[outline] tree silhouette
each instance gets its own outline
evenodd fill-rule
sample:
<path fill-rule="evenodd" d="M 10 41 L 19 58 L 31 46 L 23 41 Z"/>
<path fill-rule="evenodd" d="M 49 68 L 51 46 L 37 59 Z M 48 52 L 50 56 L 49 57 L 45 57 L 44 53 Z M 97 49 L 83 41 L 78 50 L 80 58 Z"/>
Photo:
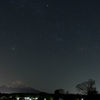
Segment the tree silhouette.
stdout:
<path fill-rule="evenodd" d="M 98 94 L 98 90 L 97 92 L 95 85 L 95 81 L 91 79 L 90 78 L 87 82 L 83 82 L 83 83 L 77 85 L 76 88 L 77 90 L 84 94 L 91 95 Z"/>
<path fill-rule="evenodd" d="M 65 94 L 65 93 L 64 89 L 59 89 L 55 90 L 54 94 Z"/>

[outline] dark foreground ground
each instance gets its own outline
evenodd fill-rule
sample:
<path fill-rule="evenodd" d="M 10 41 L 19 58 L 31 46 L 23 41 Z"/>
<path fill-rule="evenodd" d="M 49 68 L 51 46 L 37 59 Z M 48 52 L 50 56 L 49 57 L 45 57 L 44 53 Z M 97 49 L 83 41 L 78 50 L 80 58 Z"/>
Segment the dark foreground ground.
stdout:
<path fill-rule="evenodd" d="M 7 94 L 1 93 L 0 95 L 0 99 L 3 100 L 100 100 L 100 94 L 96 95 L 87 95 L 73 94 L 51 94 L 42 92 L 42 93 L 37 94 L 31 93 L 13 93 Z"/>

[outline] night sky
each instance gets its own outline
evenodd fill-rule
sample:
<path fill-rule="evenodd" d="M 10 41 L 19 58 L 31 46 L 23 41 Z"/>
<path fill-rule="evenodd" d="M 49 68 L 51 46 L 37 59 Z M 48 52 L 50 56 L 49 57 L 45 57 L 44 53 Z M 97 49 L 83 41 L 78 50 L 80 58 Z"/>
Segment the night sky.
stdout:
<path fill-rule="evenodd" d="M 32 87 L 41 91 L 52 93 L 57 89 L 64 89 L 65 91 L 69 91 L 69 93 L 77 93 L 76 89 L 76 85 L 83 82 L 89 80 L 87 79 L 92 79 L 96 81 L 96 86 L 98 91 L 100 92 L 100 0 L 0 0 L 0 86 L 19 80 L 28 85 Z"/>

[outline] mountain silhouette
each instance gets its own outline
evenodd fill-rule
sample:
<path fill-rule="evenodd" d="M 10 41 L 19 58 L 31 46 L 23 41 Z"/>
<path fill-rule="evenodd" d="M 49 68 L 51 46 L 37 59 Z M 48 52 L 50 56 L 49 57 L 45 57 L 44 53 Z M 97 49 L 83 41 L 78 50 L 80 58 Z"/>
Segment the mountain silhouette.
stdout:
<path fill-rule="evenodd" d="M 41 92 L 29 86 L 24 84 L 24 83 L 20 81 L 17 81 L 6 85 L 0 86 L 0 92 L 3 93 L 39 93 Z"/>

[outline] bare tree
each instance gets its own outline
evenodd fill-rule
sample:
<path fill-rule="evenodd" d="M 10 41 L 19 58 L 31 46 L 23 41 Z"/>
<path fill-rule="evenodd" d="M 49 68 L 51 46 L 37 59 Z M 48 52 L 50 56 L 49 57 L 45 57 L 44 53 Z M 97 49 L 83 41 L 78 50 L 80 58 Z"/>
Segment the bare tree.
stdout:
<path fill-rule="evenodd" d="M 93 94 L 91 95 L 95 94 L 98 94 L 98 90 L 97 92 L 95 85 L 95 81 L 91 79 L 90 78 L 87 82 L 83 82 L 83 83 L 77 85 L 76 88 L 77 90 L 84 94 L 90 95 Z"/>

